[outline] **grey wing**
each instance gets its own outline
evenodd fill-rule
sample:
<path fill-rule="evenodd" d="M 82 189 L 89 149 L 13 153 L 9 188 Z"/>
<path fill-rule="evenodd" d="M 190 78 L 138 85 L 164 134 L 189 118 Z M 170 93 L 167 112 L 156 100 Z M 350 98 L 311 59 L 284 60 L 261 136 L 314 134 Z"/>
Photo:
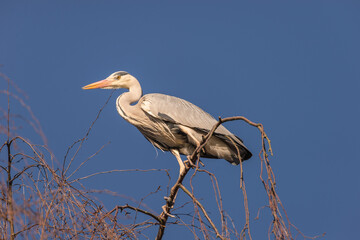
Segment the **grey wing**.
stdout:
<path fill-rule="evenodd" d="M 141 108 L 148 114 L 159 119 L 175 123 L 178 123 L 188 127 L 209 131 L 218 122 L 212 116 L 200 108 L 193 104 L 185 100 L 175 97 L 167 95 L 161 94 L 146 94 L 141 100 Z M 234 135 L 224 127 L 221 125 L 217 128 L 216 133 L 227 135 Z"/>
<path fill-rule="evenodd" d="M 209 132 L 212 128 L 217 122 L 212 116 L 197 106 L 185 100 L 175 97 L 167 95 L 161 94 L 147 94 L 140 100 L 141 104 L 141 108 L 148 114 L 156 118 L 166 121 L 180 124 L 191 128 L 195 128 L 205 133 Z M 246 148 L 243 144 L 241 139 L 233 134 L 228 130 L 224 126 L 220 125 L 215 132 L 215 135 L 219 137 L 228 142 L 229 141 L 228 137 L 238 144 Z"/>

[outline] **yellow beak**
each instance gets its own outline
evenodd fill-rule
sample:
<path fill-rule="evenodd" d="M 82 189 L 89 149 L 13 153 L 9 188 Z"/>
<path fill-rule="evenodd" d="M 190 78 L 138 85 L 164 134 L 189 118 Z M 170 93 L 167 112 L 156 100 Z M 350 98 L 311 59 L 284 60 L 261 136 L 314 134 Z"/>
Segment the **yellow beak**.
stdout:
<path fill-rule="evenodd" d="M 106 87 L 110 85 L 111 85 L 111 81 L 107 79 L 99 81 L 98 82 L 92 83 L 81 88 L 85 90 L 89 89 L 93 89 Z"/>

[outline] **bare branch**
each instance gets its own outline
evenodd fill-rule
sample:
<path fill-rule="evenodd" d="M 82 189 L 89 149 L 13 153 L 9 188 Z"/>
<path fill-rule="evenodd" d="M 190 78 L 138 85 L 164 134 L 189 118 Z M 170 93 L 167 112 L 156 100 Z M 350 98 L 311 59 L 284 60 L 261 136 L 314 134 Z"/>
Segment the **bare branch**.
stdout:
<path fill-rule="evenodd" d="M 195 203 L 199 206 L 203 213 L 206 218 L 211 225 L 216 234 L 216 238 L 217 237 L 223 240 L 224 238 L 220 234 L 215 225 L 212 221 L 208 214 L 207 213 L 205 209 L 202 205 L 182 184 L 180 184 L 180 188 L 189 196 L 190 196 Z"/>
<path fill-rule="evenodd" d="M 123 169 L 121 170 L 117 169 L 113 169 L 115 170 L 104 171 L 95 173 L 82 177 L 75 179 L 69 182 L 72 183 L 77 182 L 81 180 L 82 180 L 98 175 L 102 174 L 106 174 L 116 172 L 142 172 L 159 171 L 163 171 L 167 172 L 169 170 L 167 169 L 149 169 L 145 170 L 139 169 Z"/>
<path fill-rule="evenodd" d="M 70 161 L 66 169 L 67 170 L 62 170 L 64 171 L 62 175 L 65 175 L 69 169 L 71 165 L 78 153 L 82 147 L 84 142 L 88 137 L 92 129 L 92 128 L 100 116 L 101 113 L 105 107 L 108 103 L 114 92 L 113 90 L 104 104 L 98 112 L 96 117 L 95 119 L 90 126 L 87 131 L 84 137 L 80 140 L 80 144 Z M 66 159 L 66 157 L 64 160 L 65 163 Z"/>
<path fill-rule="evenodd" d="M 131 209 L 137 212 L 140 212 L 151 217 L 156 220 L 160 223 L 161 223 L 161 219 L 157 216 L 149 212 L 139 208 L 131 206 L 127 204 L 123 206 L 117 206 L 112 210 L 108 213 L 110 214 L 115 211 L 115 210 L 120 209 L 120 211 L 123 211 L 125 209 Z"/>

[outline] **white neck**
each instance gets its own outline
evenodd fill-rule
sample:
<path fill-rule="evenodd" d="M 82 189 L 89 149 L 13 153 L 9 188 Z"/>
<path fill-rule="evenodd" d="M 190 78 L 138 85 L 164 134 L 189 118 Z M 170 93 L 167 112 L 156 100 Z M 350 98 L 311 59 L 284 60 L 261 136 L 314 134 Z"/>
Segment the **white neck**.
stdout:
<path fill-rule="evenodd" d="M 116 104 L 118 113 L 124 118 L 124 119 L 129 121 L 129 118 L 134 118 L 131 116 L 138 115 L 139 111 L 136 111 L 136 105 L 130 105 L 136 102 L 141 98 L 142 94 L 142 90 L 139 82 L 135 79 L 134 78 L 129 87 L 129 91 L 122 94 L 117 98 Z"/>

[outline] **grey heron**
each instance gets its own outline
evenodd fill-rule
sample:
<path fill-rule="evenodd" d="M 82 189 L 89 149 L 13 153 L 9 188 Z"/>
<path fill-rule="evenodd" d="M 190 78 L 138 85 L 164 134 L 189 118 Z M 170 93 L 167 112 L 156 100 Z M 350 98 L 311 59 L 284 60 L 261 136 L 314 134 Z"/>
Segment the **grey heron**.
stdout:
<path fill-rule="evenodd" d="M 179 154 L 190 156 L 202 140 L 202 136 L 209 132 L 217 122 L 212 116 L 195 105 L 185 100 L 172 96 L 157 93 L 142 95 L 142 90 L 140 84 L 136 78 L 124 71 L 119 71 L 112 74 L 104 80 L 99 81 L 85 86 L 82 89 L 117 89 L 122 88 L 130 90 L 120 95 L 116 101 L 116 107 L 119 114 L 127 121 L 133 125 L 143 134 L 145 138 L 155 146 L 163 151 L 170 151 L 176 158 L 179 163 L 181 170 L 184 166 Z M 241 139 L 233 134 L 223 126 L 220 125 L 209 140 L 200 154 L 201 157 L 209 158 L 224 159 L 234 165 L 238 165 L 241 161 L 249 159 L 252 155 L 250 151 L 246 148 Z M 237 149 L 239 150 L 241 159 L 239 159 Z"/>

